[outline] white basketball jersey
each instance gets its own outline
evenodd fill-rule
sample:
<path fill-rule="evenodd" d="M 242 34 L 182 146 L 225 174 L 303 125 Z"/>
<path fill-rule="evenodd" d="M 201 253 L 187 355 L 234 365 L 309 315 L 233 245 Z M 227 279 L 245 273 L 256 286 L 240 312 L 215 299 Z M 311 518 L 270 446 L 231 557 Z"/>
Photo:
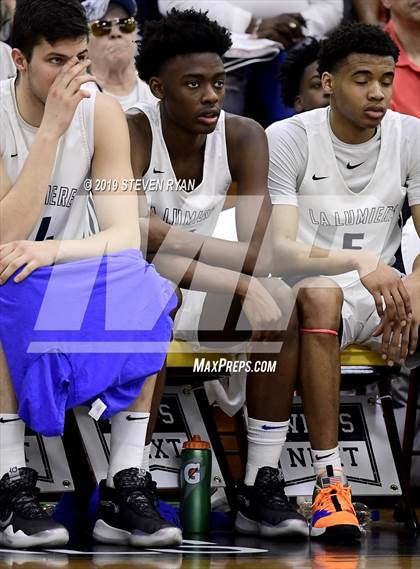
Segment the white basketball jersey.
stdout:
<path fill-rule="evenodd" d="M 195 187 L 194 180 L 181 180 L 176 178 L 163 135 L 162 130 L 159 104 L 153 105 L 141 104 L 134 107 L 146 115 L 150 124 L 153 138 L 150 163 L 148 170 L 143 177 L 143 187 L 151 211 L 167 223 L 189 231 L 194 231 L 208 236 L 212 235 L 224 203 L 225 197 L 232 180 L 228 164 L 225 130 L 225 114 L 221 112 L 215 131 L 207 136 L 205 149 L 202 182 Z"/>
<path fill-rule="evenodd" d="M 90 99 L 85 99 L 79 104 L 69 127 L 59 141 L 54 167 L 45 197 L 43 213 L 27 239 L 31 240 L 60 239 L 82 239 L 89 234 L 87 207 L 89 192 L 84 189 L 84 182 L 89 177 L 94 148 L 94 117 L 95 93 L 92 91 Z M 7 173 L 13 185 L 22 169 L 30 148 L 38 129 L 26 123 L 21 117 L 17 107 L 15 93 L 15 79 L 0 82 L 0 120 L 1 128 L 0 149 Z"/>
<path fill-rule="evenodd" d="M 401 140 L 401 123 L 399 114 L 391 111 L 387 112 L 381 124 L 381 142 L 379 155 L 374 173 L 370 181 L 362 191 L 355 193 L 348 188 L 339 170 L 334 152 L 328 125 L 328 109 L 323 108 L 300 114 L 300 118 L 304 124 L 308 139 L 308 162 L 304 178 L 298 192 L 299 214 L 298 241 L 328 250 L 351 249 L 361 249 L 371 251 L 386 263 L 392 265 L 401 240 L 400 213 L 407 191 L 401 184 L 400 148 Z M 343 285 L 358 278 L 353 272 L 345 276 L 332 277 Z"/>

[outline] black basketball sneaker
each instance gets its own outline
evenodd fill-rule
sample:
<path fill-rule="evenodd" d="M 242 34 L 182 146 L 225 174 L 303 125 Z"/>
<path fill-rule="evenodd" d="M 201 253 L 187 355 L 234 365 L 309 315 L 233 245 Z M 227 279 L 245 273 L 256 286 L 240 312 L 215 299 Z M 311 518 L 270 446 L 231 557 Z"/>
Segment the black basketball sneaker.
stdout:
<path fill-rule="evenodd" d="M 239 533 L 250 534 L 270 538 L 286 537 L 290 539 L 301 539 L 309 536 L 309 528 L 305 517 L 295 511 L 285 494 L 285 483 L 279 470 L 271 467 L 264 467 L 259 469 L 254 486 L 247 486 L 241 482 L 238 488 L 238 510 L 235 523 L 235 528 Z"/>
<path fill-rule="evenodd" d="M 115 489 L 107 488 L 105 480 L 101 481 L 99 492 L 99 505 L 98 518 L 94 526 L 93 535 L 94 539 L 102 543 L 126 544 L 136 547 L 142 547 L 178 545 L 182 543 L 182 530 L 167 521 L 157 512 L 158 500 L 156 489 L 156 484 L 152 479 L 150 473 L 136 468 L 130 468 L 118 472 L 114 477 Z"/>
<path fill-rule="evenodd" d="M 66 529 L 55 521 L 45 512 L 40 503 L 38 496 L 39 490 L 36 486 L 37 480 L 37 472 L 30 468 L 23 467 L 18 469 L 15 475 L 5 474 L 0 481 L 0 545 L 7 548 L 52 547 L 66 544 L 70 538 Z"/>

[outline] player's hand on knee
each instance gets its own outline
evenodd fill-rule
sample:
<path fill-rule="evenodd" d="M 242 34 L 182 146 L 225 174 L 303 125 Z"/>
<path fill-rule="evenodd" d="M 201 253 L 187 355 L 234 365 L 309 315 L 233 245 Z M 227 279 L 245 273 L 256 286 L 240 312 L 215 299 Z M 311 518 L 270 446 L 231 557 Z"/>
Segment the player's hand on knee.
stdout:
<path fill-rule="evenodd" d="M 72 57 L 62 68 L 49 90 L 45 105 L 45 109 L 40 128 L 43 129 L 51 135 L 60 137 L 68 128 L 72 120 L 78 104 L 85 98 L 90 98 L 90 92 L 81 89 L 82 84 L 92 81 L 96 81 L 94 77 L 86 72 L 87 68 L 91 62 L 88 59 L 81 61 L 76 57 Z"/>
<path fill-rule="evenodd" d="M 397 361 L 399 355 L 400 363 L 405 359 L 407 352 L 409 333 L 409 326 L 402 327 L 399 322 L 395 322 L 389 319 L 386 311 L 382 319 L 380 324 L 373 333 L 373 336 L 378 336 L 382 335 L 381 354 L 382 358 L 388 362 L 388 365 L 392 365 Z"/>
<path fill-rule="evenodd" d="M 418 315 L 415 310 L 412 318 L 403 326 L 398 322 L 391 321 L 387 316 L 386 312 L 379 325 L 373 333 L 375 337 L 382 335 L 381 355 L 383 359 L 387 361 L 389 365 L 396 363 L 404 364 L 405 360 L 409 354 L 413 355 L 416 350 L 418 342 L 418 333 L 420 320 Z"/>
<path fill-rule="evenodd" d="M 251 342 L 275 341 L 279 332 L 282 328 L 282 314 L 280 309 L 274 299 L 260 282 L 252 276 L 249 280 L 249 285 L 245 296 L 242 302 L 243 309 L 251 325 L 252 331 Z"/>
<path fill-rule="evenodd" d="M 59 241 L 50 240 L 41 242 L 20 240 L 11 242 L 0 246 L 0 284 L 4 284 L 15 272 L 24 267 L 14 278 L 14 282 L 20 282 L 30 275 L 37 268 L 54 264 L 57 257 Z"/>
<path fill-rule="evenodd" d="M 362 283 L 365 287 L 373 296 L 378 314 L 382 317 L 384 314 L 383 299 L 387 313 L 387 318 L 391 321 L 396 322 L 398 321 L 403 327 L 411 317 L 412 313 L 411 302 L 410 297 L 398 273 L 391 267 L 373 257 L 365 256 L 360 264 L 358 269 Z"/>

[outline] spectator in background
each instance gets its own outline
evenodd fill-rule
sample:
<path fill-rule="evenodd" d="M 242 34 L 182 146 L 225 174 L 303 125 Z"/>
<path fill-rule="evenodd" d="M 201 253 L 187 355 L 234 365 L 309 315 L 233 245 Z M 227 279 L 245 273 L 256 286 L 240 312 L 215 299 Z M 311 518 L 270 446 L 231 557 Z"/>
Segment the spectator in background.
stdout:
<path fill-rule="evenodd" d="M 16 5 L 16 0 L 1 0 L 0 5 L 0 41 L 7 42 L 10 36 L 11 26 Z"/>
<path fill-rule="evenodd" d="M 349 0 L 349 3 L 352 4 L 354 16 L 360 22 L 373 25 L 384 25 L 387 20 L 387 15 L 385 7 L 382 5 L 381 0 Z"/>
<path fill-rule="evenodd" d="M 284 103 L 299 113 L 322 107 L 328 106 L 330 99 L 329 95 L 323 89 L 321 79 L 318 70 L 318 53 L 321 45 L 317 39 L 308 37 L 305 41 L 297 45 L 289 51 L 287 58 L 281 68 L 281 72 L 282 94 Z"/>
<path fill-rule="evenodd" d="M 15 76 L 16 70 L 13 61 L 11 57 L 11 48 L 4 42 L 0 41 L 0 81 L 2 81 Z"/>
<path fill-rule="evenodd" d="M 191 8 L 208 11 L 208 15 L 235 34 L 249 33 L 256 39 L 268 39 L 280 42 L 286 50 L 303 40 L 306 35 L 321 37 L 339 24 L 343 16 L 343 0 L 279 0 L 275 1 L 265 0 L 213 0 L 209 2 L 202 2 L 198 0 L 158 0 L 159 9 L 164 14 L 174 7 L 180 10 Z M 285 60 L 285 52 L 284 49 L 274 60 L 262 63 L 253 63 L 226 74 L 226 96 L 223 109 L 231 113 L 249 116 L 260 122 L 264 127 L 275 121 L 284 119 L 294 113 L 291 109 L 287 109 L 282 101 L 280 83 L 278 79 L 280 64 Z M 233 35 L 233 47 L 235 47 L 235 35 Z"/>
<path fill-rule="evenodd" d="M 147 84 L 139 79 L 135 65 L 135 57 L 137 53 L 137 26 L 135 18 L 137 7 L 135 0 L 104 0 L 90 1 L 83 2 L 90 25 L 89 56 L 92 62 L 90 70 L 95 77 L 99 86 L 105 93 L 113 96 L 118 100 L 125 111 L 137 103 L 151 103 L 156 101 Z"/>
<path fill-rule="evenodd" d="M 15 0 L 2 0 L 0 4 L 0 81 L 13 77 L 16 73 L 14 64 L 11 55 L 11 49 L 5 42 L 8 38 L 10 34 L 10 24 L 13 16 L 15 5 Z"/>
<path fill-rule="evenodd" d="M 391 36 L 400 49 L 400 56 L 396 68 L 396 75 L 394 81 L 393 97 L 391 103 L 391 108 L 401 113 L 415 116 L 420 118 L 420 0 L 382 0 L 384 6 L 390 9 L 391 18 L 385 29 Z"/>
<path fill-rule="evenodd" d="M 158 0 L 159 8 L 162 13 L 166 13 L 174 7 L 180 10 L 191 8 L 206 10 L 210 18 L 214 19 L 232 32 L 254 34 L 260 38 L 268 38 L 282 43 L 287 49 L 296 43 L 302 34 L 322 36 L 339 24 L 343 14 L 343 0 L 245 0 L 218 0 L 207 2 L 202 2 L 198 0 Z M 305 30 L 302 29 L 305 22 Z"/>

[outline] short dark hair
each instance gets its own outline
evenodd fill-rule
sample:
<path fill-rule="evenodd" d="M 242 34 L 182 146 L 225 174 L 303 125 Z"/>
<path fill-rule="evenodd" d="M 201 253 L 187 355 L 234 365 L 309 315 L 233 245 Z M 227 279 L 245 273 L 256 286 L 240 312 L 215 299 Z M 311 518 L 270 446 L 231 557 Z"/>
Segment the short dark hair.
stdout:
<path fill-rule="evenodd" d="M 84 10 L 79 0 L 18 0 L 14 17 L 10 42 L 12 47 L 20 49 L 24 55 L 30 61 L 34 47 L 44 39 L 52 44 L 61 39 L 72 39 L 84 36 L 88 37 L 89 33 L 88 24 Z"/>
<path fill-rule="evenodd" d="M 162 67 L 167 61 L 176 56 L 197 53 L 217 53 L 221 58 L 232 45 L 230 34 L 226 28 L 222 27 L 216 22 L 209 19 L 207 13 L 190 9 L 183 11 L 174 9 L 159 21 L 148 21 L 145 26 L 138 56 L 136 61 L 139 74 L 142 79 L 147 82 L 154 76 L 158 75 Z"/>
<path fill-rule="evenodd" d="M 308 36 L 304 41 L 298 44 L 288 51 L 287 57 L 280 69 L 280 75 L 283 101 L 288 107 L 293 107 L 295 99 L 300 90 L 300 84 L 304 70 L 311 64 L 317 60 L 320 46 L 320 42 L 316 39 Z"/>
<path fill-rule="evenodd" d="M 319 71 L 321 75 L 325 72 L 334 72 L 337 68 L 349 55 L 354 53 L 384 56 L 392 56 L 397 63 L 399 55 L 399 49 L 388 34 L 383 29 L 378 26 L 370 25 L 362 23 L 353 23 L 340 26 L 329 35 L 326 39 L 322 41 L 319 56 Z"/>

